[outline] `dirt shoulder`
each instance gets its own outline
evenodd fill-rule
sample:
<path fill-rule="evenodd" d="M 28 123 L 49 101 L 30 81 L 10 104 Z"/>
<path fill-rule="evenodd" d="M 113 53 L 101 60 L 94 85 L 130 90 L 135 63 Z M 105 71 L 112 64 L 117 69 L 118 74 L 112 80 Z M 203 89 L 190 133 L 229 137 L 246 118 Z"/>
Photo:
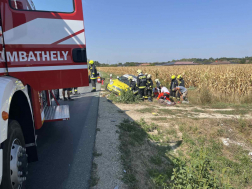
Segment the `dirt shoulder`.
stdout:
<path fill-rule="evenodd" d="M 94 155 L 93 166 L 93 172 L 91 180 L 91 185 L 96 185 L 91 188 L 94 189 L 123 189 L 127 188 L 122 181 L 123 170 L 120 159 L 121 153 L 120 155 L 119 148 L 120 142 L 118 138 L 119 137 L 117 125 L 127 118 L 127 115 L 120 113 L 120 109 L 117 108 L 114 104 L 110 102 L 104 97 L 102 97 L 103 93 L 101 92 L 99 107 L 96 139 Z"/>

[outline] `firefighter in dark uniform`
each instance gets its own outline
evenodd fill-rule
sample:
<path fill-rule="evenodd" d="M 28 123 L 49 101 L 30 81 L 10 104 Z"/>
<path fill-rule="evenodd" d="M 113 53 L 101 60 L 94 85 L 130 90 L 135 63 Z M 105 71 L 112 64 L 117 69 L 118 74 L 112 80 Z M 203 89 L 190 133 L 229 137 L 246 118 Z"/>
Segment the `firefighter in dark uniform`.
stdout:
<path fill-rule="evenodd" d="M 178 85 L 178 80 L 177 82 L 176 77 L 177 76 L 173 75 L 171 77 L 171 83 L 170 88 L 171 94 L 170 92 L 170 97 L 174 99 L 172 100 L 176 99 L 176 88 Z"/>
<path fill-rule="evenodd" d="M 133 81 L 133 77 L 131 76 L 128 77 L 129 83 L 129 85 L 130 89 L 134 95 L 137 95 L 138 91 L 137 86 L 136 88 L 136 83 L 137 82 Z"/>
<path fill-rule="evenodd" d="M 137 70 L 138 75 L 137 77 L 137 81 L 138 93 L 141 99 L 144 100 L 145 91 L 147 82 L 147 78 L 146 76 L 142 74 L 142 70 L 138 69 L 140 70 Z"/>
<path fill-rule="evenodd" d="M 152 102 L 152 96 L 153 86 L 153 82 L 151 78 L 151 74 L 148 74 L 147 77 L 146 92 L 146 96 L 148 97 L 148 101 Z"/>
<path fill-rule="evenodd" d="M 178 86 L 181 86 L 185 87 L 185 83 L 184 80 L 181 75 L 178 75 L 177 78 Z M 180 94 L 181 93 L 177 92 L 177 100 L 180 101 Z"/>
<path fill-rule="evenodd" d="M 92 87 L 92 88 L 91 92 L 95 92 L 96 90 L 96 84 L 97 74 L 97 70 L 93 60 L 90 60 L 89 63 L 90 76 Z"/>

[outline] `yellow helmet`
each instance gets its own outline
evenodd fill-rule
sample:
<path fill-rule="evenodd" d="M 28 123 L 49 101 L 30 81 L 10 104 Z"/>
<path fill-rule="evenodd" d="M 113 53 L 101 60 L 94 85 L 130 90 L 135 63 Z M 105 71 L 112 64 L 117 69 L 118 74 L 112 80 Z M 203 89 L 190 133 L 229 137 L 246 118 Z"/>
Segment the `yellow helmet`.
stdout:
<path fill-rule="evenodd" d="M 130 76 L 129 75 L 128 80 L 133 80 L 133 78 L 134 77 Z"/>
<path fill-rule="evenodd" d="M 151 74 L 148 74 L 147 77 L 147 79 L 150 79 L 151 78 Z"/>
<path fill-rule="evenodd" d="M 182 77 L 183 76 L 179 75 L 178 74 L 177 79 L 182 79 Z"/>
<path fill-rule="evenodd" d="M 173 75 L 171 77 L 172 81 L 174 79 L 176 79 L 176 77 L 177 76 Z"/>
<path fill-rule="evenodd" d="M 138 74 L 142 73 L 142 70 L 138 69 L 137 72 Z"/>
<path fill-rule="evenodd" d="M 93 64 L 94 62 L 95 61 L 91 60 L 90 59 L 89 64 Z"/>

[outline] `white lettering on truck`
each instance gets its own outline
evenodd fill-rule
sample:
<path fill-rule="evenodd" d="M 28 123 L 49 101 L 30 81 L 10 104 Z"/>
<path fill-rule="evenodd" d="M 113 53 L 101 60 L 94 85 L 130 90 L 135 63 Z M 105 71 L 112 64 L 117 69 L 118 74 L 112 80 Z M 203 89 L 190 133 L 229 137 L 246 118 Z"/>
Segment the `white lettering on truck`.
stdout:
<path fill-rule="evenodd" d="M 7 60 L 8 62 L 12 62 L 16 61 L 17 63 L 18 59 L 17 52 L 13 52 L 11 55 L 11 52 L 6 52 Z"/>
<path fill-rule="evenodd" d="M 6 54 L 8 63 L 9 62 L 22 62 L 29 61 L 27 62 L 34 61 L 60 61 L 67 60 L 67 56 L 69 52 L 69 51 L 32 51 L 28 52 L 22 51 L 18 51 L 8 52 L 7 50 Z M 2 52 L 0 50 L 0 56 L 2 56 Z"/>

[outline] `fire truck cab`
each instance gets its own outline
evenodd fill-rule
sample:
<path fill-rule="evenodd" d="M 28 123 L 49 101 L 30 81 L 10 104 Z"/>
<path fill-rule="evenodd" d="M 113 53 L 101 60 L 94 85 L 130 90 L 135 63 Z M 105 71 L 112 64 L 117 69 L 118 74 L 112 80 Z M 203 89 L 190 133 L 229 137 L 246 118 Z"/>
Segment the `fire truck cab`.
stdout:
<path fill-rule="evenodd" d="M 81 0 L 54 0 L 56 4 L 50 5 L 54 1 L 44 0 L 0 0 L 0 111 L 0 189 L 18 189 L 23 187 L 28 174 L 28 163 L 38 161 L 35 130 L 41 128 L 44 122 L 66 120 L 70 119 L 69 108 L 65 105 L 53 104 L 51 100 L 54 96 L 52 90 L 56 89 L 77 87 L 89 85 L 87 66 L 86 45 L 84 30 L 83 13 Z M 60 5 L 65 2 L 69 4 L 62 10 L 53 10 L 62 7 L 57 5 L 57 1 Z"/>

